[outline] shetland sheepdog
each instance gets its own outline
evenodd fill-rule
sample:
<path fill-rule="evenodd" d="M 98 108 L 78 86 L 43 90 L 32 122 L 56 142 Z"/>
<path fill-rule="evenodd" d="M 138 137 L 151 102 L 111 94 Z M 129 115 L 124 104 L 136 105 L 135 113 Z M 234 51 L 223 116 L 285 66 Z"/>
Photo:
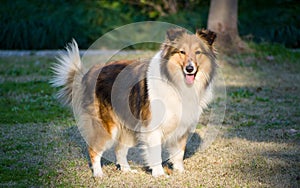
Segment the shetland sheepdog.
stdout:
<path fill-rule="evenodd" d="M 189 133 L 194 130 L 202 112 L 212 99 L 212 89 L 213 79 L 217 68 L 216 57 L 216 51 L 214 45 L 216 34 L 212 31 L 201 29 L 192 34 L 183 29 L 173 28 L 166 31 L 166 38 L 158 52 L 150 60 L 127 60 L 115 61 L 104 64 L 95 65 L 87 71 L 83 70 L 77 43 L 74 41 L 67 46 L 67 51 L 58 57 L 58 63 L 53 66 L 54 78 L 50 81 L 54 87 L 61 87 L 57 95 L 63 103 L 71 106 L 76 117 L 79 129 L 88 146 L 88 150 L 93 170 L 93 176 L 100 177 L 104 176 L 100 162 L 103 152 L 114 146 L 116 158 L 116 163 L 121 171 L 133 171 L 127 161 L 128 149 L 138 144 L 143 146 L 145 164 L 151 169 L 153 177 L 165 175 L 162 165 L 162 148 L 166 148 L 169 154 L 169 160 L 173 165 L 174 171 L 184 172 L 183 158 Z"/>

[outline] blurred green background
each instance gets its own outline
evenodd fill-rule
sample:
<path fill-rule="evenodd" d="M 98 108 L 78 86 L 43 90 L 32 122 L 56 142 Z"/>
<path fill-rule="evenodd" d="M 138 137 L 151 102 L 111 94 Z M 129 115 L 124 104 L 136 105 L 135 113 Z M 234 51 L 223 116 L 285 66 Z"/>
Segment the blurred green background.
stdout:
<path fill-rule="evenodd" d="M 164 8 L 162 0 L 148 1 L 141 0 L 121 1 L 114 1 L 64 0 L 50 0 L 46 1 L 36 0 L 0 0 L 0 49 L 53 49 L 62 48 L 74 37 L 82 48 L 87 48 L 97 39 L 102 35 L 107 32 L 125 24 L 135 22 L 153 20 L 170 22 L 184 27 L 192 31 L 198 28 L 206 28 L 210 0 L 177 1 L 177 9 L 175 12 Z M 239 0 L 238 26 L 240 34 L 244 40 L 248 41 L 261 42 L 280 43 L 289 48 L 300 48 L 300 0 Z M 161 12 L 157 8 L 162 7 Z"/>

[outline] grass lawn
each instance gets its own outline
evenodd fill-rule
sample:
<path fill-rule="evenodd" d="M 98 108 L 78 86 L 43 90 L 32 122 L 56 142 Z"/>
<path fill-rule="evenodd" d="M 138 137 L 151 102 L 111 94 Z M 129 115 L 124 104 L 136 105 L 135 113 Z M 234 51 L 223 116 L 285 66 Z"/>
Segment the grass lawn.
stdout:
<path fill-rule="evenodd" d="M 187 156 L 184 161 L 186 172 L 182 174 L 173 173 L 169 178 L 154 178 L 136 164 L 133 168 L 138 170 L 138 174 L 128 174 L 117 171 L 114 163 L 104 162 L 103 170 L 106 175 L 103 179 L 93 179 L 89 165 L 89 161 L 85 144 L 78 131 L 70 110 L 61 106 L 55 99 L 54 94 L 56 90 L 50 87 L 48 83 L 51 73 L 49 68 L 55 57 L 39 57 L 34 55 L 21 57 L 0 57 L 0 187 L 68 186 L 101 187 L 300 187 L 300 52 L 293 52 L 280 46 L 264 44 L 258 45 L 251 44 L 256 51 L 255 53 L 230 57 L 219 55 L 219 63 L 226 85 L 226 115 L 218 135 L 211 146 L 205 150 L 201 150 L 194 144 L 201 141 L 201 137 L 207 129 L 206 125 L 209 114 L 209 110 L 205 112 L 197 129 L 187 147 Z M 225 101 L 215 100 L 214 106 Z"/>

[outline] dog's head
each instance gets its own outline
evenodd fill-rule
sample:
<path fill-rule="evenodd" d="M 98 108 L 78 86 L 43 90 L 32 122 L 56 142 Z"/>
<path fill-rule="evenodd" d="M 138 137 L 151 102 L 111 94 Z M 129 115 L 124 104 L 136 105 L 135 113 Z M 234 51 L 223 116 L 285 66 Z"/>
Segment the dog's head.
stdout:
<path fill-rule="evenodd" d="M 168 78 L 175 82 L 182 82 L 183 78 L 186 84 L 190 86 L 194 84 L 195 81 L 200 82 L 207 86 L 211 80 L 212 76 L 214 72 L 216 63 L 215 64 L 216 52 L 214 46 L 214 42 L 216 37 L 215 33 L 211 31 L 202 29 L 201 30 L 197 30 L 195 34 L 188 34 L 186 30 L 177 28 L 168 30 L 167 33 L 165 42 L 162 46 L 162 59 L 165 61 L 162 64 L 162 69 Z"/>

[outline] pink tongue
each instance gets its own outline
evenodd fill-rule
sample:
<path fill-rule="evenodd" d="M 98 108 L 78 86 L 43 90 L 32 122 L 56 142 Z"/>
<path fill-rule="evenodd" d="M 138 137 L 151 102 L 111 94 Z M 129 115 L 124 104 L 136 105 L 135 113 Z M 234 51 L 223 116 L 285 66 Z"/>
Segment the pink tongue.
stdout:
<path fill-rule="evenodd" d="M 186 78 L 186 83 L 189 84 L 193 84 L 195 76 L 194 78 L 194 75 L 187 75 L 185 76 Z"/>

